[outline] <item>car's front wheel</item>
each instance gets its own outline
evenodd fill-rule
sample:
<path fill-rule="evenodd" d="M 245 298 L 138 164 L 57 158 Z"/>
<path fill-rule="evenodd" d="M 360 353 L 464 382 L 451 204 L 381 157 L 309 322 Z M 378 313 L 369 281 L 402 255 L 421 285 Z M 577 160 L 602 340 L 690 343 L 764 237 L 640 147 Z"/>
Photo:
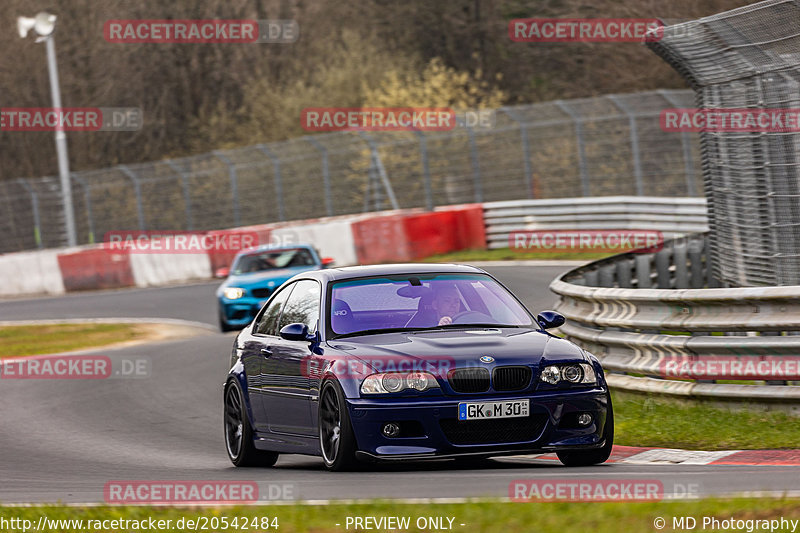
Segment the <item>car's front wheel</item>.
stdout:
<path fill-rule="evenodd" d="M 273 466 L 277 461 L 279 453 L 271 452 L 256 449 L 253 440 L 253 432 L 247 414 L 241 387 L 235 379 L 231 379 L 225 387 L 224 400 L 224 433 L 227 452 L 232 463 L 238 467 L 260 466 L 265 467 Z"/>
<path fill-rule="evenodd" d="M 612 451 L 614 435 L 614 420 L 613 409 L 610 396 L 609 394 L 606 420 L 603 435 L 604 441 L 604 445 L 600 448 L 592 450 L 580 451 L 569 451 L 557 452 L 558 459 L 566 466 L 588 466 L 603 463 L 608 460 Z"/>
<path fill-rule="evenodd" d="M 329 380 L 324 383 L 320 394 L 319 405 L 319 437 L 323 460 L 326 468 L 331 471 L 343 471 L 352 469 L 358 464 L 355 457 L 356 443 L 342 389 L 336 381 Z"/>

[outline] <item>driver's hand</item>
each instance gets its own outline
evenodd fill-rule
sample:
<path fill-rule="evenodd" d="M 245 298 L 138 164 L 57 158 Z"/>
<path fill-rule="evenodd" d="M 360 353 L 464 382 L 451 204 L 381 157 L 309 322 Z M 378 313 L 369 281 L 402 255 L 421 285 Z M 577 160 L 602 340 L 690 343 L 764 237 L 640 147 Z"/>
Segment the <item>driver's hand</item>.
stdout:
<path fill-rule="evenodd" d="M 439 326 L 452 324 L 452 318 L 448 316 L 444 316 L 439 320 L 438 324 Z"/>

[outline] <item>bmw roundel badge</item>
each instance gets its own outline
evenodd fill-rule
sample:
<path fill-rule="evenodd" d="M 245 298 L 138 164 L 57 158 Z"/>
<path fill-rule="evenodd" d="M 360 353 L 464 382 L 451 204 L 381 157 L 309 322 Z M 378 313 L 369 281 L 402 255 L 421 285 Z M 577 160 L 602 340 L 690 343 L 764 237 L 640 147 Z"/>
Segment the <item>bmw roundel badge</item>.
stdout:
<path fill-rule="evenodd" d="M 486 355 L 480 357 L 480 362 L 488 364 L 494 362 L 495 360 L 493 357 Z"/>

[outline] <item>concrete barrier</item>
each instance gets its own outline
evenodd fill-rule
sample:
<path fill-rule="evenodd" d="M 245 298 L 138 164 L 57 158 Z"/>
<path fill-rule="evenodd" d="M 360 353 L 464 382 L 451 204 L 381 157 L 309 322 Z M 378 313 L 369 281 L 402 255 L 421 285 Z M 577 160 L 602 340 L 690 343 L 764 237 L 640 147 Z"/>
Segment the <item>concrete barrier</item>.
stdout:
<path fill-rule="evenodd" d="M 125 251 L 114 251 L 99 246 L 70 252 L 57 254 L 58 266 L 65 291 L 115 288 L 133 286 L 134 282 L 129 253 Z"/>
<path fill-rule="evenodd" d="M 57 250 L 45 250 L 43 251 L 14 253 L 12 254 L 0 255 L 0 277 L 3 281 L 0 285 L 0 296 L 11 296 L 40 293 L 57 295 L 66 292 L 59 267 Z"/>

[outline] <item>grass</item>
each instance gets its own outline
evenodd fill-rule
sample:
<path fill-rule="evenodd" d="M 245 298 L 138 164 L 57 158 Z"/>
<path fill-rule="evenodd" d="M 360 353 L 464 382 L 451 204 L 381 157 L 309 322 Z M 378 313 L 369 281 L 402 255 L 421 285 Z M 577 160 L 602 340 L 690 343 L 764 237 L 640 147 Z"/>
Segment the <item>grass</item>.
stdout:
<path fill-rule="evenodd" d="M 0 327 L 0 358 L 56 353 L 60 353 L 94 347 L 99 347 L 140 338 L 146 335 L 146 328 L 135 324 L 101 324 L 86 323 L 82 324 L 62 324 L 7 326 Z"/>
<path fill-rule="evenodd" d="M 612 253 L 581 252 L 555 251 L 551 252 L 533 251 L 524 251 L 506 248 L 488 250 L 480 249 L 457 251 L 431 256 L 421 260 L 424 262 L 447 263 L 455 262 L 484 261 L 527 260 L 569 260 L 588 261 L 600 259 L 616 255 Z"/>
<path fill-rule="evenodd" d="M 620 445 L 710 450 L 799 448 L 800 444 L 800 425 L 798 417 L 779 411 L 765 411 L 754 408 L 731 410 L 694 400 L 671 399 L 652 395 L 612 391 L 615 419 L 615 443 Z"/>
<path fill-rule="evenodd" d="M 278 531 L 294 533 L 337 533 L 356 530 L 352 524 L 346 529 L 346 517 L 410 517 L 412 526 L 405 531 L 421 531 L 414 525 L 419 517 L 452 517 L 454 531 L 490 533 L 506 533 L 510 531 L 535 531 L 539 533 L 560 533 L 567 531 L 602 533 L 615 533 L 619 531 L 653 532 L 656 518 L 663 518 L 668 522 L 665 530 L 672 531 L 672 517 L 691 516 L 697 518 L 697 529 L 702 529 L 702 516 L 716 517 L 720 520 L 732 518 L 747 520 L 800 519 L 800 500 L 784 499 L 708 499 L 665 502 L 605 503 L 532 502 L 516 503 L 482 502 L 455 504 L 408 504 L 385 502 L 358 504 L 298 505 L 185 508 L 160 507 L 66 507 L 60 506 L 0 508 L 0 517 L 30 520 L 34 528 L 42 515 L 51 521 L 61 519 L 84 520 L 84 530 L 72 526 L 44 529 L 48 531 L 74 532 L 92 530 L 111 531 L 110 527 L 86 528 L 88 520 L 126 519 L 131 520 L 171 520 L 170 527 L 161 529 L 174 532 L 195 531 L 188 527 L 175 527 L 179 519 L 190 520 L 220 518 L 269 517 L 270 528 L 248 528 L 249 531 Z M 208 525 L 208 531 L 225 531 Z M 112 528 L 118 532 L 136 529 Z M 435 531 L 433 527 L 422 531 Z"/>

